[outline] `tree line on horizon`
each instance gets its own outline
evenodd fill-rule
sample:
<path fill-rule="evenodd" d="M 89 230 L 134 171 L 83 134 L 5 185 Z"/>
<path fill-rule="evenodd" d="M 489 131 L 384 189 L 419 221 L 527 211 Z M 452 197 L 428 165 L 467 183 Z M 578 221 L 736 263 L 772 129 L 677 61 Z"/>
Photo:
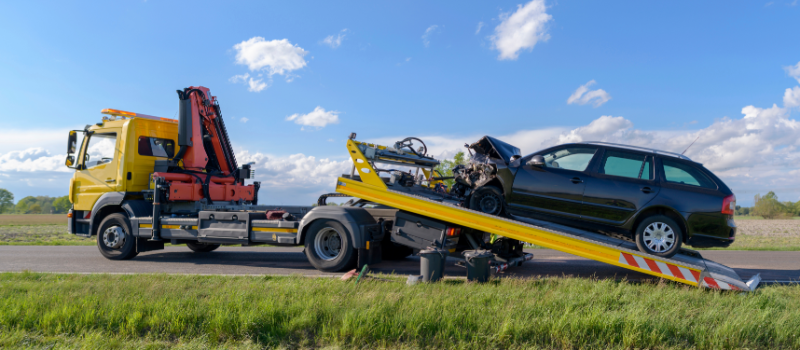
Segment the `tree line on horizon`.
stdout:
<path fill-rule="evenodd" d="M 778 200 L 778 196 L 772 191 L 763 196 L 758 193 L 754 198 L 754 207 L 745 207 L 737 206 L 735 211 L 736 215 L 753 216 L 760 216 L 766 219 L 773 219 L 790 218 L 794 216 L 800 216 L 800 199 L 796 202 L 786 201 L 782 202 Z"/>
<path fill-rule="evenodd" d="M 67 213 L 71 207 L 71 204 L 68 196 L 55 197 L 43 196 L 28 196 L 21 199 L 15 204 L 13 193 L 5 189 L 0 188 L 0 214 L 58 214 Z"/>

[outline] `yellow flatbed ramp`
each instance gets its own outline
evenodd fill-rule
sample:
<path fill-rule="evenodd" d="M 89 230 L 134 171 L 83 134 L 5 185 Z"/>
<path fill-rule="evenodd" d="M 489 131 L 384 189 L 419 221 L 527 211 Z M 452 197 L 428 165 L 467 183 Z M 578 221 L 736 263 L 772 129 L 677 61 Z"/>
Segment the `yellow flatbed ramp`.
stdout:
<path fill-rule="evenodd" d="M 344 194 L 405 211 L 485 232 L 495 234 L 590 259 L 686 284 L 714 289 L 752 291 L 757 287 L 760 281 L 759 274 L 745 283 L 732 268 L 704 259 L 698 253 L 687 251 L 677 254 L 671 258 L 663 258 L 643 253 L 630 247 L 631 243 L 618 239 L 545 222 L 537 225 L 490 215 L 454 205 L 411 194 L 390 189 L 378 175 L 372 166 L 359 147 L 363 143 L 353 140 L 348 140 L 348 150 L 359 173 L 360 180 L 341 177 L 337 179 L 336 192 Z"/>

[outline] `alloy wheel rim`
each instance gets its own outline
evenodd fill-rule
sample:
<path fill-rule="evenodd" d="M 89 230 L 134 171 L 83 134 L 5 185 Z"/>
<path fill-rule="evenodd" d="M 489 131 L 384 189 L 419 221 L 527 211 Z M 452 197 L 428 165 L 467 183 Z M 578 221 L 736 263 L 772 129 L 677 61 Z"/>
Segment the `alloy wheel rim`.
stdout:
<path fill-rule="evenodd" d="M 662 253 L 670 250 L 675 244 L 675 231 L 667 224 L 663 222 L 653 222 L 646 227 L 643 233 L 643 241 L 646 247 L 656 253 Z"/>
<path fill-rule="evenodd" d="M 340 255 L 342 248 L 342 239 L 340 234 L 335 228 L 327 227 L 319 232 L 316 236 L 314 246 L 316 254 L 323 260 L 328 261 L 336 259 Z"/>
<path fill-rule="evenodd" d="M 113 249 L 118 249 L 125 244 L 125 231 L 119 226 L 115 225 L 106 229 L 103 233 L 103 241 L 106 247 Z"/>

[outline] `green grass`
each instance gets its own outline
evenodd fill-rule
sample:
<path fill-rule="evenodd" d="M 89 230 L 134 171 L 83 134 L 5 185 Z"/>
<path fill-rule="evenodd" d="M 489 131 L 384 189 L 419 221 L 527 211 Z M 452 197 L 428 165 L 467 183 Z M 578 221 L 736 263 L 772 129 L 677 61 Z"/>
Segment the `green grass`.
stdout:
<path fill-rule="evenodd" d="M 96 241 L 92 238 L 86 238 L 73 235 L 67 232 L 67 225 L 64 224 L 60 225 L 40 225 L 0 226 L 0 245 L 90 245 L 95 245 Z"/>
<path fill-rule="evenodd" d="M 165 275 L 74 275 L 27 273 L 0 273 L 0 348 L 168 348 L 174 346 L 188 348 L 264 348 L 273 347 L 296 348 L 340 347 L 347 348 L 406 348 L 517 349 L 540 348 L 685 348 L 708 349 L 731 348 L 800 348 L 800 308 L 796 307 L 800 294 L 799 286 L 766 286 L 751 294 L 713 291 L 666 282 L 635 284 L 610 280 L 559 278 L 532 280 L 501 279 L 481 285 L 458 280 L 409 286 L 395 278 L 364 281 L 357 286 L 337 279 L 294 277 L 244 277 Z"/>

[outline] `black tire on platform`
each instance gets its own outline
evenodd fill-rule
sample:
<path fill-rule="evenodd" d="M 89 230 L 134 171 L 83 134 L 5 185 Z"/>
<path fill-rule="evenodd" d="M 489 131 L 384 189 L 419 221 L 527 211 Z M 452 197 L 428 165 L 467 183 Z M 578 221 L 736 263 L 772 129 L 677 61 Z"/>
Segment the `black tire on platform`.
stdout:
<path fill-rule="evenodd" d="M 115 260 L 124 260 L 131 259 L 137 255 L 136 246 L 136 238 L 131 235 L 131 225 L 127 216 L 121 213 L 115 213 L 107 216 L 102 220 L 97 231 L 97 242 L 98 248 L 102 255 L 108 259 Z"/>
<path fill-rule="evenodd" d="M 188 244 L 187 242 L 187 247 L 193 251 L 199 253 L 205 253 L 213 251 L 220 247 L 220 244 L 203 243 L 197 242 L 189 242 Z"/>
<path fill-rule="evenodd" d="M 668 258 L 673 256 L 680 251 L 683 239 L 683 234 L 680 227 L 675 221 L 668 217 L 663 215 L 654 215 L 643 220 L 637 227 L 635 240 L 639 250 L 645 253 L 661 257 Z"/>
<path fill-rule="evenodd" d="M 358 256 L 356 250 L 353 245 L 349 231 L 337 221 L 333 220 L 319 220 L 311 224 L 305 236 L 305 253 L 309 261 L 316 269 L 327 272 L 337 272 L 351 269 L 356 266 Z"/>
<path fill-rule="evenodd" d="M 471 194 L 469 204 L 470 209 L 493 215 L 502 216 L 504 212 L 504 197 L 502 191 L 496 187 L 492 186 L 486 186 L 478 189 Z"/>

